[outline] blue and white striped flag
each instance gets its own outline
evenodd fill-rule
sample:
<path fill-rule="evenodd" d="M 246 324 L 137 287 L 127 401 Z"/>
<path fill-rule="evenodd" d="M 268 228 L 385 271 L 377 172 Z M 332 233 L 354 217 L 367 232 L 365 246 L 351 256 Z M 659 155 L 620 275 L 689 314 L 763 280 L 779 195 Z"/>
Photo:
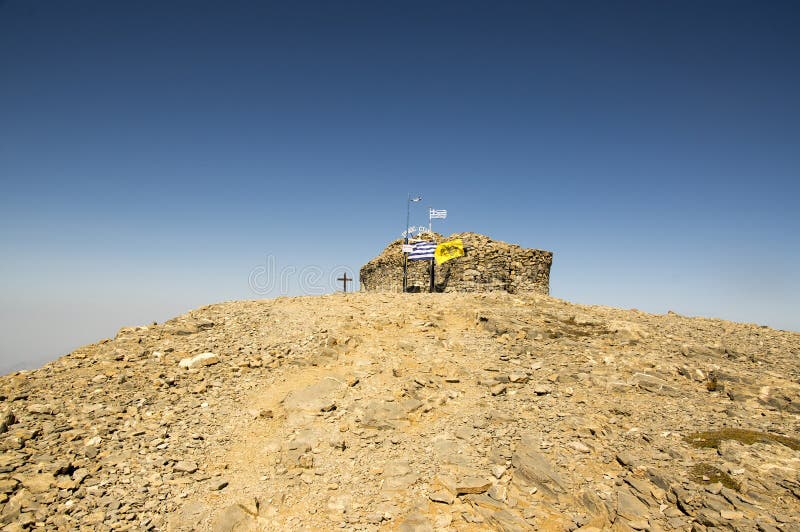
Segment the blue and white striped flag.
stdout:
<path fill-rule="evenodd" d="M 435 250 L 438 245 L 434 242 L 418 242 L 413 245 L 413 251 L 408 255 L 408 260 L 429 260 L 434 258 Z"/>
<path fill-rule="evenodd" d="M 442 210 L 432 209 L 433 208 L 429 209 L 429 218 L 432 219 L 446 219 L 447 215 L 447 210 Z"/>

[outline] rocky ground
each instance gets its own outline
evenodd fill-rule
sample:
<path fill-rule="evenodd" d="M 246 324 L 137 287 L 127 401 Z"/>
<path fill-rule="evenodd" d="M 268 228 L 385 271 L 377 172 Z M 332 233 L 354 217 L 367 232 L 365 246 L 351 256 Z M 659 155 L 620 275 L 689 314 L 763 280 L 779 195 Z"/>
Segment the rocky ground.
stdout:
<path fill-rule="evenodd" d="M 215 304 L 158 325 L 122 329 L 115 338 L 86 346 L 39 369 L 0 377 L 0 525 L 3 530 L 531 530 L 800 530 L 800 334 L 723 321 L 577 305 L 540 295 L 362 293 Z"/>

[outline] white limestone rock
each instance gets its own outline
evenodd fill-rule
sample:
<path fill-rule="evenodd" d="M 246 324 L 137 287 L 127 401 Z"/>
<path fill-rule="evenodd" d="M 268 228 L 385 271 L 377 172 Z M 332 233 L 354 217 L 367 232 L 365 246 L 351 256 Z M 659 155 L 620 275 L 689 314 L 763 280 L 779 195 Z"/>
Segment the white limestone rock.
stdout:
<path fill-rule="evenodd" d="M 210 352 L 198 354 L 198 355 L 180 360 L 179 365 L 180 367 L 188 369 L 193 369 L 212 365 L 220 362 L 219 356 Z"/>

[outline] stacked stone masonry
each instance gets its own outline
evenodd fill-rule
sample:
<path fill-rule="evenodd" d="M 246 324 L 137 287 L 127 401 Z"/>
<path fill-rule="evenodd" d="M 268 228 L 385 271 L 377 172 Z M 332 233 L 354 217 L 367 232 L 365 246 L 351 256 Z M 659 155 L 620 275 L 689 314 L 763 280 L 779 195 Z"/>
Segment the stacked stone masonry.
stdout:
<path fill-rule="evenodd" d="M 553 254 L 549 251 L 525 248 L 492 239 L 484 235 L 473 233 L 457 233 L 445 238 L 441 235 L 424 235 L 422 239 L 433 239 L 439 243 L 459 238 L 463 241 L 466 255 L 435 266 L 435 287 L 437 292 L 472 292 L 503 291 L 511 293 L 530 292 L 549 294 L 549 277 Z M 391 243 L 381 254 L 364 265 L 360 271 L 360 288 L 365 291 L 402 291 L 403 265 L 402 238 Z M 427 292 L 429 288 L 429 277 L 430 261 L 408 261 L 408 290 L 414 292 Z"/>

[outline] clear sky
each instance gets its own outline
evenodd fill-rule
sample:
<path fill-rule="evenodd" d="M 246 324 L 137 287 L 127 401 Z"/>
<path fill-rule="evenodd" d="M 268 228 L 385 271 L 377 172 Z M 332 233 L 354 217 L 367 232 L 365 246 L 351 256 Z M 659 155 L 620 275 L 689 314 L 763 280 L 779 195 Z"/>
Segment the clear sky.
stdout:
<path fill-rule="evenodd" d="M 420 193 L 425 200 L 413 209 L 412 224 L 425 222 L 425 208 L 448 209 L 448 219 L 434 226 L 442 232 L 477 231 L 497 239 L 555 251 L 550 293 L 571 301 L 729 318 L 800 331 L 800 184 L 800 6 L 797 2 L 687 1 L 353 2 L 0 0 L 0 369 L 35 366 L 130 325 L 161 321 L 196 306 L 226 300 L 332 290 L 328 281 L 346 267 L 354 272 L 403 230 L 407 193 Z M 263 271 L 281 272 L 286 283 L 269 283 Z"/>

